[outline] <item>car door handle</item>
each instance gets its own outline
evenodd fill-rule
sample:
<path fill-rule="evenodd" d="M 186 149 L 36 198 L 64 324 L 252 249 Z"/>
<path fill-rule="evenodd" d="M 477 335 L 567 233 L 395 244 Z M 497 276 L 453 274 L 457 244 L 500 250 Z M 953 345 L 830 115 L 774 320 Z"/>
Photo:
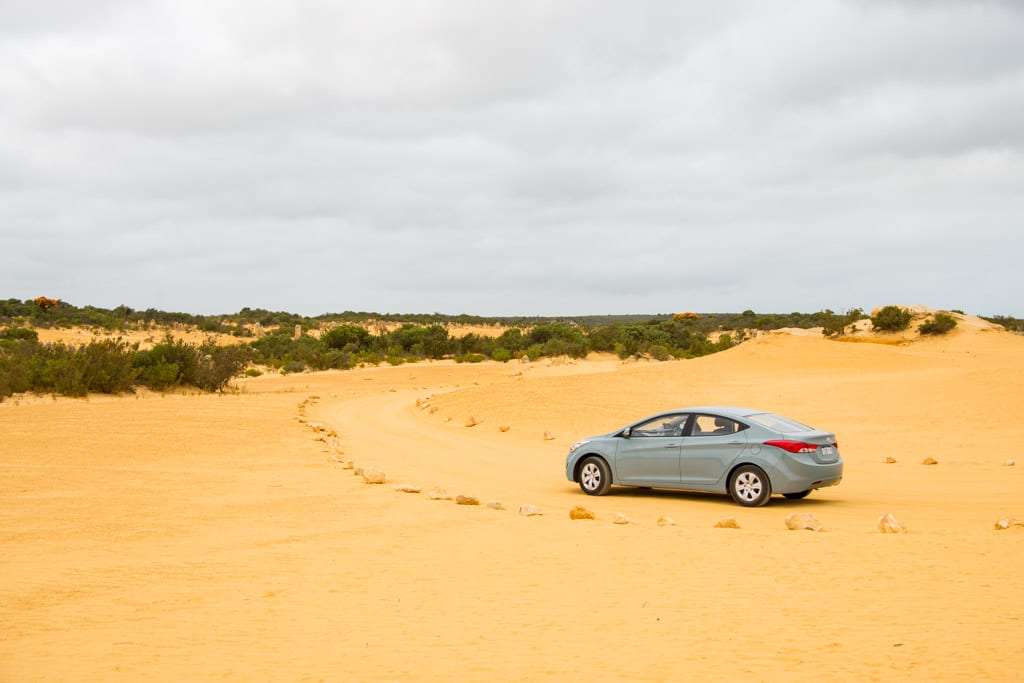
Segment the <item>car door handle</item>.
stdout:
<path fill-rule="evenodd" d="M 667 449 L 672 448 L 678 448 L 679 446 L 679 444 L 669 444 L 663 447 Z"/>
<path fill-rule="evenodd" d="M 729 445 L 740 445 L 746 443 L 742 441 L 734 441 L 736 440 L 728 442 Z"/>

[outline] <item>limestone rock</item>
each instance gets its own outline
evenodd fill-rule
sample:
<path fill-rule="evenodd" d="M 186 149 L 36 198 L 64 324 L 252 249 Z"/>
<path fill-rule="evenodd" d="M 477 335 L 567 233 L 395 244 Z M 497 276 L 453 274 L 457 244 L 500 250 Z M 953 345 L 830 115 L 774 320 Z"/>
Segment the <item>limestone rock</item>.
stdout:
<path fill-rule="evenodd" d="M 475 497 L 460 494 L 456 496 L 456 503 L 459 505 L 467 505 L 474 506 L 479 505 L 479 500 Z"/>
<path fill-rule="evenodd" d="M 880 532 L 885 533 L 905 533 L 906 529 L 894 516 L 892 513 L 886 513 L 879 518 L 877 525 Z"/>
<path fill-rule="evenodd" d="M 673 526 L 677 524 L 671 517 L 665 516 L 659 516 L 657 523 L 658 526 Z"/>
<path fill-rule="evenodd" d="M 544 514 L 536 506 L 529 504 L 522 504 L 519 509 L 519 514 L 526 516 L 537 516 Z"/>
<path fill-rule="evenodd" d="M 1012 459 L 1008 459 L 1002 464 L 1005 466 L 1014 466 L 1016 462 Z"/>
<path fill-rule="evenodd" d="M 934 465 L 939 464 L 937 460 L 930 456 L 925 458 L 922 462 L 923 465 Z"/>
<path fill-rule="evenodd" d="M 362 472 L 362 476 L 366 484 L 384 484 L 386 479 L 384 471 L 368 468 Z"/>
<path fill-rule="evenodd" d="M 556 438 L 555 437 L 552 432 L 548 431 L 544 431 L 544 440 L 553 440 Z"/>
<path fill-rule="evenodd" d="M 581 506 L 574 506 L 569 512 L 570 519 L 575 520 L 587 519 L 591 520 L 595 519 L 595 513 Z"/>
<path fill-rule="evenodd" d="M 788 529 L 793 530 L 801 530 L 822 531 L 823 527 L 813 514 L 807 513 L 800 513 L 787 516 L 784 521 Z"/>
<path fill-rule="evenodd" d="M 626 515 L 624 513 L 618 512 L 615 517 L 613 521 L 614 524 L 625 525 L 629 525 L 631 522 L 630 518 Z"/>
<path fill-rule="evenodd" d="M 739 529 L 740 527 L 737 521 L 734 517 L 728 517 L 730 518 L 725 518 L 717 522 L 714 526 L 714 528 L 724 528 Z"/>
<path fill-rule="evenodd" d="M 469 416 L 466 421 L 464 426 L 468 428 L 473 427 L 482 422 L 473 416 Z"/>
<path fill-rule="evenodd" d="M 451 496 L 444 490 L 438 487 L 436 487 L 427 494 L 430 499 L 435 500 L 451 500 Z"/>
<path fill-rule="evenodd" d="M 504 505 L 501 501 L 490 501 L 485 505 L 489 508 L 496 510 L 502 511 L 506 509 Z"/>
<path fill-rule="evenodd" d="M 887 464 L 894 464 L 897 462 L 896 458 L 895 458 L 891 456 L 887 456 L 884 461 Z"/>
<path fill-rule="evenodd" d="M 1018 520 L 1014 518 L 1005 518 L 1001 519 L 995 523 L 995 530 L 1003 530 L 1008 529 L 1014 526 L 1019 526 L 1024 527 L 1024 521 Z"/>
<path fill-rule="evenodd" d="M 362 467 L 357 467 L 356 469 L 355 467 L 353 472 L 354 476 L 362 476 L 364 472 L 364 468 Z"/>
<path fill-rule="evenodd" d="M 398 485 L 400 486 L 395 486 L 394 490 L 399 492 L 410 493 L 420 493 L 421 487 L 410 485 Z"/>
<path fill-rule="evenodd" d="M 507 432 L 510 430 L 510 426 L 506 425 L 503 425 L 499 426 L 499 431 L 503 433 Z"/>

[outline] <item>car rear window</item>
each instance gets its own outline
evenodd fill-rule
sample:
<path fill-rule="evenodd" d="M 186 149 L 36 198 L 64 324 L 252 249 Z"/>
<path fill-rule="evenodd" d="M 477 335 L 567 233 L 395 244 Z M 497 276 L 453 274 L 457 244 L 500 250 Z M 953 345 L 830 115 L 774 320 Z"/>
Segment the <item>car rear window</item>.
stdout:
<path fill-rule="evenodd" d="M 788 432 L 813 431 L 813 428 L 781 416 L 769 413 L 763 413 L 747 416 L 748 420 L 769 429 L 780 432 Z"/>

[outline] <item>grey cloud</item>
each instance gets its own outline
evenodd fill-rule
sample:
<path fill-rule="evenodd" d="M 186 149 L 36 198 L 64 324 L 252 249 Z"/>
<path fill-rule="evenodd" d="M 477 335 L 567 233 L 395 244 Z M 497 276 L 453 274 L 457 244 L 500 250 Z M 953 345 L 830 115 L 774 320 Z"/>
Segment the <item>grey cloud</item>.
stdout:
<path fill-rule="evenodd" d="M 40 12 L 0 10 L 17 28 L 0 31 L 0 248 L 24 256 L 0 281 L 12 296 L 54 295 L 80 303 L 225 312 L 246 305 L 314 313 L 345 308 L 521 314 L 671 310 L 684 300 L 689 310 L 803 309 L 887 303 L 870 297 L 961 297 L 935 270 L 986 271 L 968 305 L 1009 313 L 1019 276 L 986 263 L 1017 238 L 1024 181 L 1020 111 L 1024 89 L 1023 15 L 1008 4 L 881 2 L 716 3 L 710 8 L 654 1 L 595 10 L 590 2 L 525 2 L 501 7 L 454 0 L 445 2 L 311 3 L 106 3 L 93 13 L 74 6 L 53 21 Z M 144 284 L 128 289 L 105 282 L 135 280 Z"/>

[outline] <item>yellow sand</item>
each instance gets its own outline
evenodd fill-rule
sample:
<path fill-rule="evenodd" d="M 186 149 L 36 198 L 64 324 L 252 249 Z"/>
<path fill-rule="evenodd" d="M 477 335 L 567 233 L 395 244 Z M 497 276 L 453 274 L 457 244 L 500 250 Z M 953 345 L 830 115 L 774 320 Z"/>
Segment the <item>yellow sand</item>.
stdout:
<path fill-rule="evenodd" d="M 968 316 L 951 335 L 904 344 L 844 344 L 805 334 L 768 334 L 720 354 L 690 361 L 624 363 L 610 356 L 578 361 L 465 365 L 443 362 L 242 380 L 233 394 L 70 398 L 16 397 L 0 405 L 0 681 L 366 681 L 1009 680 L 1024 680 L 1024 526 L 995 530 L 999 519 L 1024 519 L 1024 460 L 1017 453 L 1024 434 L 1024 340 Z M 836 433 L 847 466 L 844 483 L 795 502 L 776 497 L 764 508 L 742 509 L 723 496 L 621 489 L 604 498 L 587 497 L 563 477 L 564 454 L 575 438 L 612 429 L 655 410 L 710 402 L 770 409 Z M 795 513 L 813 514 L 825 531 L 789 531 L 783 519 Z M 388 484 L 370 486 L 341 463 L 386 471 Z M 903 534 L 880 534 L 876 522 L 888 512 L 909 530 Z M 434 488 L 479 499 L 476 507 L 429 497 Z M 595 520 L 570 520 L 575 505 L 594 511 Z M 543 515 L 519 515 L 522 504 L 534 505 Z M 400 483 L 421 489 L 418 494 L 394 490 Z M 739 528 L 715 528 L 730 517 Z M 632 523 L 612 523 L 620 512 Z"/>

